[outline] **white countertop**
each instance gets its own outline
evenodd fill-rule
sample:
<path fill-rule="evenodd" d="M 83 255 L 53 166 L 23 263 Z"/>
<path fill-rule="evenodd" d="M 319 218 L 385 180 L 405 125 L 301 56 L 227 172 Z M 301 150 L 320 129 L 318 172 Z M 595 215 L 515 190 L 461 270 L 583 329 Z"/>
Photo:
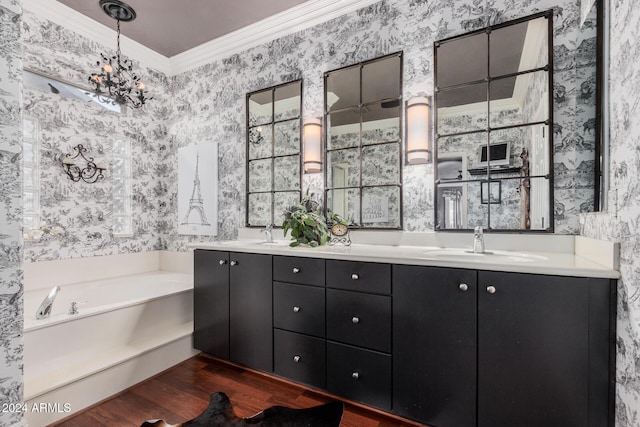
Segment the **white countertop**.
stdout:
<path fill-rule="evenodd" d="M 609 278 L 616 279 L 620 277 L 619 271 L 588 258 L 571 253 L 557 252 L 530 252 L 493 250 L 489 247 L 485 248 L 490 254 L 478 254 L 468 253 L 466 248 L 447 248 L 428 246 L 378 245 L 362 244 L 354 244 L 348 247 L 338 244 L 334 246 L 327 245 L 315 248 L 300 246 L 292 248 L 287 240 L 277 241 L 273 244 L 268 244 L 262 239 L 243 239 L 239 240 L 190 244 L 189 248 L 290 256 L 386 263 L 486 270 L 597 278 Z"/>

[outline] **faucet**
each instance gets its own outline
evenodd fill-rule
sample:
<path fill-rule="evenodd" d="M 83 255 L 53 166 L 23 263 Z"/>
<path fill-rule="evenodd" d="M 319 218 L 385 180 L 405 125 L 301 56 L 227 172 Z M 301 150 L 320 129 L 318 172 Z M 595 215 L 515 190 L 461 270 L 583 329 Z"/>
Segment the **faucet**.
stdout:
<path fill-rule="evenodd" d="M 57 295 L 60 290 L 60 286 L 55 286 L 45 298 L 42 302 L 36 313 L 36 319 L 44 319 L 49 317 L 51 313 L 53 303 Z"/>
<path fill-rule="evenodd" d="M 473 245 L 473 253 L 485 253 L 484 244 L 483 230 L 481 226 L 477 226 L 474 228 Z"/>
<path fill-rule="evenodd" d="M 272 237 L 273 225 L 271 224 L 267 224 L 264 230 L 262 230 L 266 235 L 266 243 L 273 243 L 273 235 Z"/>

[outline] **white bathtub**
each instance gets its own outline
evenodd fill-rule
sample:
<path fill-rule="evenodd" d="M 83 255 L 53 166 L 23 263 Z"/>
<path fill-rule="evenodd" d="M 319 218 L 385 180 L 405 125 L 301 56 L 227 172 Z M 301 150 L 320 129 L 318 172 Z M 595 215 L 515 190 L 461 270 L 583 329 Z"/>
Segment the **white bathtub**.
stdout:
<path fill-rule="evenodd" d="M 24 295 L 24 396 L 26 406 L 26 419 L 30 427 L 43 426 L 70 415 L 152 376 L 197 353 L 192 346 L 193 318 L 193 276 L 189 273 L 178 273 L 158 270 L 118 277 L 63 285 L 54 302 L 51 317 L 37 321 L 34 314 L 50 289 L 27 289 Z M 45 404 L 58 410 L 36 412 L 28 409 Z M 67 314 L 72 302 L 76 302 L 79 313 L 74 315 Z"/>

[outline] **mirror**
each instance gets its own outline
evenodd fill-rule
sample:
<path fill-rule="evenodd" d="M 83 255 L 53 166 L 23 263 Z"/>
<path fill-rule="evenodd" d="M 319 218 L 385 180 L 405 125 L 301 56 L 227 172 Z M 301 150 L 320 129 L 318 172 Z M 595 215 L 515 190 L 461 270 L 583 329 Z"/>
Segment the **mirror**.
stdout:
<path fill-rule="evenodd" d="M 269 224 L 279 225 L 283 219 L 282 214 L 286 208 L 299 202 L 301 195 L 301 144 L 302 80 L 292 82 L 257 91 L 247 94 L 247 196 L 246 225 L 250 227 L 263 227 Z"/>
<path fill-rule="evenodd" d="M 402 229 L 401 175 L 402 155 L 401 151 L 402 95 L 402 53 L 400 52 L 325 73 L 325 139 L 326 143 L 325 164 L 325 205 L 327 210 L 340 215 L 348 220 L 353 228 Z"/>
<path fill-rule="evenodd" d="M 435 200 L 436 230 L 470 230 L 477 226 L 490 230 L 527 230 L 553 232 L 553 181 L 552 88 L 550 72 L 553 68 L 552 33 L 552 15 L 550 11 L 435 42 L 435 99 L 436 109 Z"/>

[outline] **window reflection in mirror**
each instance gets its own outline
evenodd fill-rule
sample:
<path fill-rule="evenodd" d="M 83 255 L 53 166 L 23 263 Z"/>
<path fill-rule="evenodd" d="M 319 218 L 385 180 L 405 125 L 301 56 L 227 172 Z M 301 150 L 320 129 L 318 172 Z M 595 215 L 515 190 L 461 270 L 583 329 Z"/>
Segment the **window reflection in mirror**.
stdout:
<path fill-rule="evenodd" d="M 435 86 L 436 120 L 436 230 L 471 230 L 477 225 L 494 230 L 520 230 L 553 231 L 552 150 L 552 96 L 550 72 L 552 68 L 551 34 L 553 14 L 549 11 L 434 43 L 436 68 Z"/>
<path fill-rule="evenodd" d="M 325 205 L 328 210 L 347 219 L 353 227 L 384 229 L 400 229 L 402 225 L 401 175 L 402 71 L 402 53 L 396 53 L 325 73 L 325 130 L 326 134 Z"/>
<path fill-rule="evenodd" d="M 301 194 L 301 120 L 302 98 L 302 81 L 298 80 L 247 94 L 247 201 L 246 220 L 247 226 L 261 227 L 270 224 L 278 225 L 282 222 L 284 210 L 299 202 Z"/>

